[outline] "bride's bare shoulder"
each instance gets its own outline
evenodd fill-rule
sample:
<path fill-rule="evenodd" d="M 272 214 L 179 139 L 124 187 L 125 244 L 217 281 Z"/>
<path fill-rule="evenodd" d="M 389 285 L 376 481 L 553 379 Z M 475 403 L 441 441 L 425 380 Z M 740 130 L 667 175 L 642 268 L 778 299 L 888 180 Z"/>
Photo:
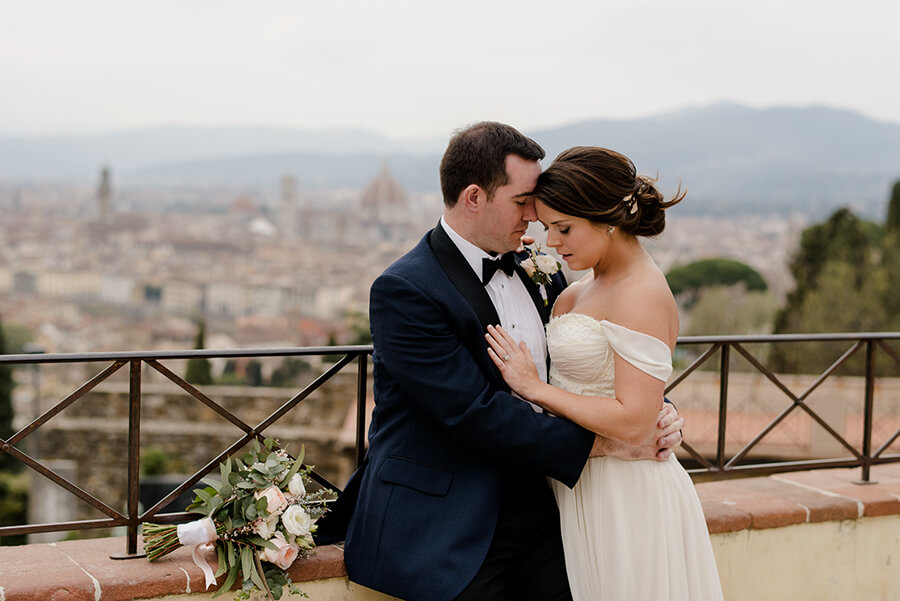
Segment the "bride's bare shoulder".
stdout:
<path fill-rule="evenodd" d="M 577 281 L 569 285 L 560 295 L 555 302 L 552 315 L 557 316 L 570 312 L 591 281 L 593 281 L 593 272 L 589 271 Z"/>

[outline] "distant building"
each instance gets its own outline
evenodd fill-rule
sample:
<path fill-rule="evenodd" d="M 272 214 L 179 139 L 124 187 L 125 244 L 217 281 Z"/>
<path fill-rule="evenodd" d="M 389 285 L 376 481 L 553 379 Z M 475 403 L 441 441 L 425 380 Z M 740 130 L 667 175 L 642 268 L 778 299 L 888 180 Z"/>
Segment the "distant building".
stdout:
<path fill-rule="evenodd" d="M 297 228 L 297 218 L 298 214 L 297 197 L 297 185 L 296 178 L 290 175 L 285 175 L 281 181 L 281 194 L 278 214 L 279 218 L 278 229 L 282 241 L 288 243 L 296 239 L 298 233 Z"/>
<path fill-rule="evenodd" d="M 384 161 L 381 171 L 378 176 L 367 185 L 360 198 L 359 205 L 359 213 L 363 226 L 372 230 L 371 239 L 380 241 L 387 240 L 394 240 L 402 238 L 411 225 L 410 207 L 407 193 L 398 181 L 391 175 L 388 163 Z"/>
<path fill-rule="evenodd" d="M 110 169 L 105 166 L 101 169 L 100 176 L 100 181 L 98 185 L 96 193 L 98 216 L 98 221 L 102 224 L 106 225 L 110 223 L 112 215 L 112 189 Z"/>

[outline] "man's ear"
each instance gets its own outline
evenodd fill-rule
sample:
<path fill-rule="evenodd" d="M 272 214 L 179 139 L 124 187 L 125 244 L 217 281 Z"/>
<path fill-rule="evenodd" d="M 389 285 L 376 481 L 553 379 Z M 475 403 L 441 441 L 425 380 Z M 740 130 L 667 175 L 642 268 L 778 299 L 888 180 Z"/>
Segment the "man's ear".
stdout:
<path fill-rule="evenodd" d="M 483 203 L 486 201 L 486 193 L 481 187 L 475 184 L 470 184 L 461 192 L 461 200 L 467 210 L 478 211 Z"/>

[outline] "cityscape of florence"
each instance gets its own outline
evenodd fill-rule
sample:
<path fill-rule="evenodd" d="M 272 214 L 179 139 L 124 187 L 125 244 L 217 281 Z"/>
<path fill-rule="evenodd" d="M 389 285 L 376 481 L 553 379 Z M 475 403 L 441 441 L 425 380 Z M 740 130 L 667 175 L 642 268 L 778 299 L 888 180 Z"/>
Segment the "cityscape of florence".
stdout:
<path fill-rule="evenodd" d="M 269 38 L 247 34 L 247 59 L 301 69 L 301 83 L 275 69 L 253 69 L 231 54 L 227 32 L 245 32 L 246 8 L 197 3 L 177 26 L 166 22 L 175 5 L 130 9 L 92 0 L 78 10 L 56 5 L 50 31 L 35 34 L 40 15 L 26 8 L 0 28 L 11 49 L 0 73 L 20 91 L 0 120 L 0 599 L 200 599 L 233 588 L 237 598 L 382 600 L 396 598 L 363 586 L 347 575 L 343 544 L 314 546 L 314 525 L 286 535 L 300 557 L 281 565 L 260 546 L 256 559 L 194 549 L 153 550 L 153 533 L 216 510 L 233 483 L 225 470 L 284 462 L 283 498 L 304 504 L 313 525 L 364 462 L 375 396 L 369 305 L 372 283 L 446 215 L 439 174 L 441 156 L 454 133 L 478 121 L 508 122 L 544 148 L 543 170 L 567 147 L 598 146 L 621 151 L 669 197 L 685 190 L 685 200 L 667 210 L 664 233 L 640 241 L 667 280 L 678 307 L 679 336 L 665 393 L 685 422 L 676 456 L 690 474 L 701 502 L 725 599 L 900 599 L 900 487 L 900 279 L 900 116 L 897 89 L 877 85 L 868 106 L 820 85 L 788 93 L 787 75 L 772 75 L 772 92 L 750 94 L 739 76 L 755 82 L 755 69 L 734 45 L 725 45 L 734 71 L 717 84 L 681 88 L 654 66 L 673 99 L 628 106 L 632 98 L 583 80 L 571 64 L 548 76 L 547 102 L 522 98 L 522 108 L 496 98 L 446 104 L 408 82 L 437 88 L 437 65 L 494 79 L 487 97 L 517 84 L 466 57 L 445 58 L 430 36 L 402 29 L 420 10 L 393 0 L 380 12 L 356 6 L 353 22 L 310 47 L 314 35 L 290 2 L 254 18 L 284 20 Z M 68 57 L 48 53 L 25 76 L 26 48 L 54 32 L 72 43 L 57 17 L 91 27 L 118 22 L 122 54 L 184 93 L 162 102 L 96 38 Z M 153 27 L 170 27 L 175 40 L 204 39 L 269 99 L 180 75 L 182 66 L 210 60 L 210 75 L 224 66 L 191 43 L 172 53 L 150 51 Z M 860 16 L 836 7 L 798 4 L 792 15 L 818 14 L 800 40 L 817 39 L 837 28 L 855 33 Z M 699 1 L 685 12 L 706 10 L 723 22 L 741 23 L 743 35 L 779 35 L 783 28 L 747 6 L 730 15 Z M 701 40 L 689 50 L 699 82 L 724 72 L 699 19 L 677 15 Z M 558 12 L 625 23 L 661 8 L 653 2 L 615 10 L 570 0 Z M 816 73 L 820 63 L 783 38 L 764 53 L 787 58 L 784 67 Z M 542 222 L 528 228 L 531 246 L 556 258 L 568 283 L 588 273 L 571 270 L 551 248 Z M 572 47 L 575 63 L 597 60 L 611 77 L 612 38 L 606 51 Z M 419 61 L 385 41 L 398 26 L 421 46 Z M 46 102 L 47 82 L 77 90 L 76 108 Z M 856 57 L 899 56 L 895 41 L 878 39 Z M 657 43 L 628 59 L 638 68 L 666 55 Z M 561 81 L 598 99 L 581 104 L 561 91 Z M 520 17 L 528 30 L 542 23 L 536 5 Z M 446 27 L 461 26 L 461 10 L 441 9 Z M 111 94 L 92 113 L 88 99 L 102 87 Z M 667 9 L 647 21 L 655 32 L 665 32 Z M 190 29 L 213 15 L 222 31 Z M 322 7 L 321 22 L 335 24 L 341 12 Z M 487 23 L 503 23 L 496 6 L 482 14 Z M 114 72 L 122 79 L 118 88 L 96 84 Z M 548 75 L 557 50 L 536 61 Z M 53 577 L 32 577 L 55 565 L 68 566 Z M 421 72 L 426 55 L 437 62 Z M 89 56 L 97 65 L 72 63 Z"/>

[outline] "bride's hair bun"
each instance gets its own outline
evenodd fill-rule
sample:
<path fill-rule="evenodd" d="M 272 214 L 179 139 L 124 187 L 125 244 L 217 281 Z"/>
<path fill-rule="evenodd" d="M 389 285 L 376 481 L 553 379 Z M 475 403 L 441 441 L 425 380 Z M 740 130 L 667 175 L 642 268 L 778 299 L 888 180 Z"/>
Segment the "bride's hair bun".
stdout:
<path fill-rule="evenodd" d="M 685 195 L 680 188 L 668 202 L 656 187 L 656 179 L 637 174 L 633 163 L 627 156 L 601 147 L 573 147 L 561 153 L 540 176 L 534 194 L 536 198 L 555 210 L 565 214 L 584 218 L 596 223 L 615 226 L 624 232 L 636 236 L 656 236 L 665 229 L 665 209 L 681 201 Z"/>

